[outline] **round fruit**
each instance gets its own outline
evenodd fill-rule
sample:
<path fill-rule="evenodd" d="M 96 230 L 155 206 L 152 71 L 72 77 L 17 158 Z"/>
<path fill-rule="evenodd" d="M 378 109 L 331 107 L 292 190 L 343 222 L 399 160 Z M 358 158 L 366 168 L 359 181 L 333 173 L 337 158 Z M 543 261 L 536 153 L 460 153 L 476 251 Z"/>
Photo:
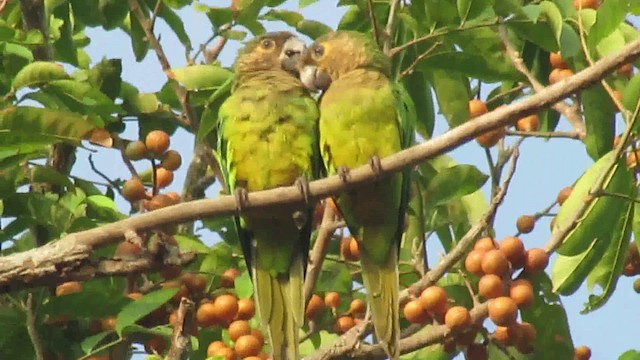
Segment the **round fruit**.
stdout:
<path fill-rule="evenodd" d="M 323 299 L 318 295 L 317 294 L 313 294 L 307 306 L 305 311 L 305 315 L 308 319 L 312 319 L 316 317 L 317 315 L 321 313 L 325 306 Z"/>
<path fill-rule="evenodd" d="M 251 335 L 251 328 L 247 320 L 236 320 L 231 323 L 228 327 L 229 336 L 232 341 L 236 341 L 240 336 L 247 335 Z"/>
<path fill-rule="evenodd" d="M 338 307 L 340 303 L 340 294 L 336 292 L 327 292 L 325 295 L 324 302 L 327 307 L 334 308 L 334 309 Z"/>
<path fill-rule="evenodd" d="M 528 344 L 532 344 L 535 339 L 537 332 L 534 326 L 531 324 L 527 322 L 522 322 L 522 323 L 518 325 L 520 329 L 520 342 L 523 343 Z"/>
<path fill-rule="evenodd" d="M 338 334 L 342 334 L 346 332 L 350 329 L 355 326 L 355 322 L 353 317 L 349 316 L 341 316 L 336 320 L 335 329 Z"/>
<path fill-rule="evenodd" d="M 181 278 L 182 283 L 184 283 L 191 293 L 202 293 L 205 289 L 207 284 L 207 280 L 201 275 L 190 273 L 184 273 Z"/>
<path fill-rule="evenodd" d="M 176 150 L 170 150 L 163 154 L 160 166 L 168 170 L 173 171 L 177 170 L 182 164 L 182 160 L 181 156 Z"/>
<path fill-rule="evenodd" d="M 517 219 L 516 224 L 516 225 L 518 232 L 525 234 L 532 232 L 535 226 L 536 219 L 534 216 L 528 215 L 522 215 Z"/>
<path fill-rule="evenodd" d="M 412 300 L 407 302 L 403 309 L 403 313 L 405 318 L 410 322 L 416 324 L 423 324 L 429 322 L 430 318 L 428 313 L 422 306 L 419 300 Z"/>
<path fill-rule="evenodd" d="M 559 205 L 562 205 L 570 195 L 572 192 L 572 187 L 569 186 L 562 189 L 560 191 L 557 196 L 557 201 Z"/>
<path fill-rule="evenodd" d="M 623 275 L 629 277 L 636 275 L 638 272 L 638 270 L 635 264 L 633 263 L 627 263 L 629 264 L 625 264 L 623 268 Z"/>
<path fill-rule="evenodd" d="M 159 168 L 156 168 L 156 183 L 159 188 L 164 188 L 170 185 L 174 179 L 174 175 L 172 171 L 161 167 L 157 167 Z"/>
<path fill-rule="evenodd" d="M 465 267 L 467 271 L 476 275 L 477 276 L 482 276 L 483 272 L 481 267 L 481 263 L 483 258 L 486 251 L 482 250 L 475 249 L 470 252 L 465 259 Z"/>
<path fill-rule="evenodd" d="M 516 320 L 518 312 L 517 304 L 510 298 L 504 296 L 489 300 L 488 308 L 489 318 L 498 326 L 508 326 L 513 324 Z"/>
<path fill-rule="evenodd" d="M 471 317 L 469 311 L 465 307 L 459 306 L 453 306 L 446 312 L 444 321 L 447 326 L 454 330 L 462 329 L 471 325 Z"/>
<path fill-rule="evenodd" d="M 345 260 L 352 261 L 356 261 L 360 258 L 352 256 L 351 247 L 351 241 L 352 237 L 344 237 L 341 239 L 340 246 L 340 252 L 342 256 Z"/>
<path fill-rule="evenodd" d="M 117 321 L 115 316 L 110 316 L 100 320 L 101 322 L 102 330 L 105 331 L 111 331 L 115 330 L 116 326 L 116 321 Z"/>
<path fill-rule="evenodd" d="M 490 237 L 484 237 L 478 240 L 477 240 L 474 246 L 474 250 L 480 250 L 487 251 L 497 249 L 498 247 L 495 241 Z"/>
<path fill-rule="evenodd" d="M 242 360 L 261 360 L 261 357 L 259 356 L 248 356 L 250 357 L 246 357 Z"/>
<path fill-rule="evenodd" d="M 174 191 L 173 192 L 169 192 L 165 194 L 173 201 L 173 204 L 177 204 L 181 202 L 181 195 Z"/>
<path fill-rule="evenodd" d="M 148 210 L 152 211 L 156 210 L 173 205 L 175 203 L 174 202 L 168 195 L 164 194 L 158 194 L 154 196 L 148 201 L 147 206 L 146 206 Z"/>
<path fill-rule="evenodd" d="M 420 296 L 419 300 L 425 310 L 435 314 L 442 314 L 446 311 L 447 301 L 447 294 L 445 290 L 441 287 L 437 286 L 430 286 L 423 291 Z"/>
<path fill-rule="evenodd" d="M 476 137 L 476 142 L 481 146 L 485 148 L 489 148 L 495 146 L 501 139 L 505 137 L 506 133 L 506 127 L 499 127 L 499 128 L 487 131 L 480 135 Z"/>
<path fill-rule="evenodd" d="M 177 320 L 177 315 L 176 311 L 170 313 L 168 319 L 168 323 L 170 326 L 174 326 L 176 324 Z"/>
<path fill-rule="evenodd" d="M 500 242 L 499 247 L 500 251 L 504 254 L 507 259 L 512 265 L 515 268 L 520 268 L 523 264 L 525 249 L 524 245 L 521 240 L 517 237 L 507 236 Z"/>
<path fill-rule="evenodd" d="M 255 337 L 259 342 L 261 345 L 264 344 L 264 337 L 261 331 L 257 329 L 252 329 L 251 331 L 251 335 Z"/>
<path fill-rule="evenodd" d="M 196 312 L 196 316 L 197 322 L 203 328 L 215 325 L 217 322 L 215 306 L 211 303 L 202 303 L 198 308 Z"/>
<path fill-rule="evenodd" d="M 627 63 L 622 65 L 616 70 L 617 74 L 618 74 L 625 77 L 629 77 L 632 75 L 633 71 L 633 66 L 631 63 Z"/>
<path fill-rule="evenodd" d="M 57 286 L 55 292 L 56 296 L 61 296 L 81 292 L 83 287 L 81 282 L 73 281 L 69 281 L 71 282 L 66 282 L 61 284 Z"/>
<path fill-rule="evenodd" d="M 227 294 L 223 294 L 215 298 L 213 302 L 215 318 L 219 319 L 226 323 L 230 322 L 236 317 L 238 310 L 238 302 L 236 298 L 232 295 Z"/>
<path fill-rule="evenodd" d="M 349 309 L 349 313 L 353 315 L 355 315 L 364 314 L 366 310 L 366 303 L 361 299 L 356 299 L 353 299 L 350 305 Z"/>
<path fill-rule="evenodd" d="M 360 257 L 359 243 L 355 237 L 351 237 L 349 244 L 349 250 L 352 258 L 355 258 L 357 261 Z"/>
<path fill-rule="evenodd" d="M 597 9 L 599 6 L 598 0 L 573 0 L 573 5 L 575 9 L 580 9 L 580 8 L 584 9 L 586 8 Z"/>
<path fill-rule="evenodd" d="M 491 299 L 499 297 L 504 295 L 504 288 L 502 280 L 500 277 L 494 274 L 488 274 L 481 277 L 478 283 L 478 294 L 486 299 Z"/>
<path fill-rule="evenodd" d="M 633 288 L 636 293 L 640 293 L 640 279 L 636 279 L 633 284 Z"/>
<path fill-rule="evenodd" d="M 234 286 L 235 280 L 240 274 L 239 270 L 235 268 L 229 268 L 222 274 L 221 287 L 226 288 L 233 288 Z"/>
<path fill-rule="evenodd" d="M 567 69 L 568 65 L 564 60 L 559 52 L 551 52 L 549 55 L 549 60 L 552 67 L 556 69 Z"/>
<path fill-rule="evenodd" d="M 510 298 L 515 302 L 517 306 L 521 308 L 525 308 L 529 306 L 533 303 L 534 299 L 533 287 L 531 283 L 526 279 L 519 279 L 512 282 L 509 292 Z"/>
<path fill-rule="evenodd" d="M 639 158 L 640 160 L 640 150 L 636 150 L 635 152 L 631 151 L 627 154 L 626 159 L 626 166 L 629 168 L 633 168 L 637 166 L 638 160 Z"/>
<path fill-rule="evenodd" d="M 532 114 L 532 115 L 527 116 L 520 119 L 516 122 L 516 129 L 520 131 L 527 132 L 534 132 L 539 130 L 539 120 L 537 115 L 536 114 Z"/>
<path fill-rule="evenodd" d="M 125 199 L 130 202 L 138 201 L 146 198 L 146 190 L 143 184 L 139 178 L 135 177 L 128 180 L 123 184 L 122 189 L 122 194 Z"/>
<path fill-rule="evenodd" d="M 509 346 L 515 344 L 519 339 L 519 334 L 520 332 L 518 327 L 514 326 L 508 327 L 500 326 L 496 326 L 493 335 L 493 339 L 498 343 L 502 345 Z"/>
<path fill-rule="evenodd" d="M 214 341 L 210 343 L 207 348 L 207 356 L 215 356 L 216 352 L 217 354 L 218 349 L 224 348 L 227 346 L 221 341 Z"/>
<path fill-rule="evenodd" d="M 539 248 L 531 248 L 533 249 L 528 249 L 525 253 L 524 268 L 526 272 L 531 274 L 535 273 L 539 271 L 543 271 L 547 266 L 549 262 L 549 256 L 543 249 Z"/>
<path fill-rule="evenodd" d="M 488 360 L 489 358 L 488 352 L 486 347 L 484 345 L 480 344 L 469 344 L 465 352 L 465 359 L 468 360 Z"/>
<path fill-rule="evenodd" d="M 236 352 L 232 349 L 228 347 L 224 346 L 225 347 L 220 347 L 215 349 L 215 352 L 210 356 L 217 356 L 225 360 L 236 360 L 237 358 Z"/>
<path fill-rule="evenodd" d="M 588 346 L 583 345 L 576 348 L 575 347 L 574 358 L 576 360 L 589 360 L 591 357 L 591 350 Z"/>
<path fill-rule="evenodd" d="M 557 83 L 574 75 L 573 71 L 570 69 L 553 69 L 550 73 L 548 79 L 550 84 L 554 84 Z"/>
<path fill-rule="evenodd" d="M 135 161 L 140 160 L 146 158 L 147 154 L 147 148 L 144 142 L 140 141 L 133 141 L 128 143 L 125 149 L 125 156 L 129 159 Z"/>
<path fill-rule="evenodd" d="M 468 105 L 470 118 L 474 118 L 482 115 L 488 112 L 488 109 L 486 105 L 482 100 L 477 99 L 473 99 L 469 101 Z"/>
<path fill-rule="evenodd" d="M 166 152 L 170 145 L 170 139 L 169 135 L 165 132 L 161 130 L 155 130 L 148 133 L 145 139 L 145 144 L 149 152 L 151 152 L 153 156 L 159 157 Z"/>
<path fill-rule="evenodd" d="M 507 258 L 504 253 L 500 250 L 491 250 L 486 252 L 482 260 L 481 265 L 482 269 L 485 274 L 493 274 L 501 276 L 505 274 L 509 271 L 509 263 Z"/>
<path fill-rule="evenodd" d="M 134 259 L 142 252 L 142 248 L 136 244 L 126 240 L 124 240 L 117 244 L 114 257 L 122 259 L 127 259 L 129 260 Z"/>
<path fill-rule="evenodd" d="M 156 336 L 149 338 L 144 344 L 145 351 L 149 354 L 162 354 L 165 352 L 167 345 L 165 338 L 161 336 Z"/>
<path fill-rule="evenodd" d="M 248 320 L 252 318 L 255 314 L 255 305 L 253 300 L 251 299 L 239 299 L 238 302 L 238 309 L 237 318 L 243 320 Z"/>

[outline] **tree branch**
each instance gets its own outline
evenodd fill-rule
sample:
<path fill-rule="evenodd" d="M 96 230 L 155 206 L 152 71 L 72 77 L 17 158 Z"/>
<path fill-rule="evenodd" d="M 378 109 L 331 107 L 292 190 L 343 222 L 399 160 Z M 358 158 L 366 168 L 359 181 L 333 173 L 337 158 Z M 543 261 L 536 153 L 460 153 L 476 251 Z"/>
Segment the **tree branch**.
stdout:
<path fill-rule="evenodd" d="M 505 47 L 506 53 L 515 68 L 527 78 L 532 87 L 535 92 L 539 92 L 544 90 L 545 86 L 540 83 L 537 80 L 525 65 L 523 60 L 510 42 L 506 28 L 503 26 L 498 26 L 498 32 Z M 568 105 L 563 101 L 559 101 L 553 105 L 553 109 L 564 115 L 571 124 L 581 140 L 586 137 L 586 128 L 582 118 L 575 108 Z"/>
<path fill-rule="evenodd" d="M 164 225 L 176 224 L 201 218 L 232 215 L 236 213 L 235 197 L 226 195 L 216 199 L 198 200 L 179 204 L 139 215 L 92 229 L 68 235 L 56 242 L 24 252 L 0 258 L 0 286 L 11 284 L 24 286 L 38 280 L 32 277 L 40 267 L 47 267 L 50 271 L 45 273 L 53 283 L 63 281 L 54 277 L 56 265 L 68 269 L 68 258 L 64 255 L 71 255 L 71 261 L 85 261 L 91 251 L 95 247 L 114 242 L 122 238 L 126 231 L 140 231 Z M 553 104 L 563 98 L 595 83 L 615 69 L 621 64 L 632 61 L 640 55 L 640 38 L 623 47 L 620 52 L 601 59 L 592 66 L 523 100 L 485 114 L 454 128 L 442 135 L 382 159 L 381 164 L 384 173 L 395 172 L 451 150 L 469 141 L 484 132 L 513 123 L 517 119 L 536 112 Z M 309 184 L 310 199 L 315 200 L 339 193 L 346 188 L 373 180 L 377 176 L 367 164 L 350 171 L 350 176 L 347 184 L 337 175 L 314 181 Z M 295 185 L 264 191 L 249 193 L 248 204 L 244 206 L 247 212 L 294 204 L 302 204 L 305 200 Z M 620 144 L 626 143 L 626 136 Z"/>
<path fill-rule="evenodd" d="M 195 326 L 194 321 L 194 317 L 195 303 L 187 298 L 182 297 L 177 312 L 177 317 L 173 332 L 171 339 L 171 348 L 167 357 L 168 360 L 181 360 L 189 358 L 190 335 L 189 331 Z"/>
<path fill-rule="evenodd" d="M 27 326 L 27 330 L 33 346 L 36 360 L 45 360 L 44 349 L 37 330 L 36 323 L 36 317 L 34 311 L 33 298 L 33 294 L 29 292 L 26 302 L 25 306 Z"/>
<path fill-rule="evenodd" d="M 332 208 L 327 204 L 324 208 L 323 217 L 319 228 L 317 237 L 308 262 L 304 286 L 305 305 L 307 304 L 311 298 L 318 278 L 320 273 L 326 252 L 331 238 L 337 228 L 336 223 L 335 214 Z"/>

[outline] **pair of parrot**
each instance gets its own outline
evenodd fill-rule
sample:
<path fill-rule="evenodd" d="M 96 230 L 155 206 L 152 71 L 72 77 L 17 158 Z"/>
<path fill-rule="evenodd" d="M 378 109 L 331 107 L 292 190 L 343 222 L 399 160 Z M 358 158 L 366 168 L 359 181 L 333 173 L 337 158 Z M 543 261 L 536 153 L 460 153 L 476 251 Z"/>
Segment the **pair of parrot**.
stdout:
<path fill-rule="evenodd" d="M 401 90 L 390 78 L 390 60 L 367 35 L 355 32 L 340 31 L 321 36 L 309 48 L 290 32 L 267 33 L 252 40 L 240 51 L 234 64 L 235 80 L 231 95 L 219 109 L 218 153 L 229 193 L 235 193 L 239 208 L 249 192 L 297 184 L 306 195 L 306 180 L 317 179 L 325 170 L 328 175 L 341 174 L 346 181 L 349 168 L 370 164 L 374 171 L 380 172 L 380 159 L 409 146 L 413 140 L 413 128 L 410 120 L 411 106 L 401 94 Z M 274 359 L 298 360 L 299 330 L 304 322 L 304 280 L 309 248 L 313 205 L 308 203 L 297 208 L 285 207 L 262 213 L 240 214 L 234 219 L 247 265 L 251 272 L 258 314 L 267 332 Z M 373 182 L 346 190 L 336 197 L 337 204 L 351 232 L 360 242 L 362 274 L 376 335 L 392 360 L 399 357 L 398 253 L 408 198 L 408 172 L 379 177 Z M 308 92 L 322 90 L 318 104 Z"/>

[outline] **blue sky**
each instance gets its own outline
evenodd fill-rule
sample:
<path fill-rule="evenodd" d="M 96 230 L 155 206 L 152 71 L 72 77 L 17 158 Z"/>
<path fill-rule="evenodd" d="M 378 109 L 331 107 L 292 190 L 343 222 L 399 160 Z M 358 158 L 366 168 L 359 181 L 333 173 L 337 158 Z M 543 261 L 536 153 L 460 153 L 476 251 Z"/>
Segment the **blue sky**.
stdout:
<path fill-rule="evenodd" d="M 532 214 L 548 206 L 555 198 L 560 189 L 571 184 L 592 162 L 587 155 L 583 144 L 573 140 L 561 139 L 544 140 L 527 139 L 522 146 L 519 166 L 507 197 L 499 210 L 495 226 L 496 234 L 498 239 L 515 233 L 515 221 L 521 214 Z M 586 288 L 582 288 L 574 295 L 563 300 L 568 317 L 575 346 L 585 344 L 593 349 L 593 359 L 612 359 L 637 344 L 634 320 L 639 317 L 638 296 L 632 289 L 633 279 L 622 277 L 619 282 L 615 293 L 604 308 L 587 315 L 578 314 L 587 298 Z M 136 85 L 141 91 L 154 92 L 159 90 L 166 80 L 154 53 L 150 51 L 146 58 L 140 63 L 135 62 L 128 38 L 119 30 L 106 33 L 101 29 L 92 29 L 87 32 L 92 41 L 87 50 L 94 62 L 98 62 L 102 57 L 123 59 L 123 79 Z M 180 13 L 195 47 L 206 40 L 213 31 L 205 16 L 186 8 Z M 321 1 L 302 10 L 305 18 L 319 20 L 335 28 L 344 11 L 335 7 L 335 1 Z M 184 49 L 173 34 L 160 19 L 156 27 L 156 33 L 161 35 L 161 41 L 173 67 L 185 66 Z M 450 153 L 460 163 L 476 165 L 482 172 L 489 173 L 484 152 L 475 142 L 471 142 Z M 114 177 L 128 178 L 129 174 L 119 160 L 111 161 L 116 154 L 112 149 L 94 155 L 96 163 L 102 171 Z M 536 224 L 536 231 L 523 237 L 526 247 L 542 247 L 550 236 L 548 218 L 544 218 Z M 172 148 L 180 151 L 184 158 L 183 164 L 189 164 L 193 137 L 180 129 L 172 139 Z M 102 181 L 89 168 L 86 150 L 80 150 L 74 174 L 97 181 Z M 238 47 L 238 43 L 231 43 L 222 53 L 220 59 L 223 65 L 231 65 Z M 443 251 L 436 238 L 429 240 L 428 249 L 431 264 L 435 263 Z M 438 115 L 436 135 L 447 130 L 445 119 Z M 266 23 L 267 30 L 283 30 L 288 29 L 283 23 Z M 131 139 L 137 137 L 137 129 L 129 127 L 123 136 Z M 209 6 L 226 6 L 228 1 L 203 1 Z M 182 183 L 177 181 L 166 190 L 180 192 Z M 176 179 L 184 179 L 187 167 L 183 166 L 176 174 Z M 129 208 L 129 204 L 119 198 L 118 205 L 126 212 Z M 287 7 L 295 11 L 297 2 L 288 1 Z M 566 122 L 561 120 L 560 130 L 568 130 Z M 207 194 L 214 197 L 217 190 L 209 189 Z M 485 185 L 484 191 L 487 195 L 489 188 Z M 207 242 L 214 241 L 208 235 Z"/>

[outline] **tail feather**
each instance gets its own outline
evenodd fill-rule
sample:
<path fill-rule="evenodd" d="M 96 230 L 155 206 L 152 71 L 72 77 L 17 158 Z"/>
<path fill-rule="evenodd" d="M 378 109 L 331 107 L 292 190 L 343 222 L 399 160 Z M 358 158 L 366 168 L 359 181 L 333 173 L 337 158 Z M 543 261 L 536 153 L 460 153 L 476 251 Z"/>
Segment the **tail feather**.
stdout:
<path fill-rule="evenodd" d="M 299 356 L 298 348 L 299 336 L 299 330 L 304 323 L 303 265 L 301 256 L 296 256 L 290 267 L 290 273 L 272 277 L 272 273 L 254 268 L 253 273 L 255 292 L 255 298 L 257 306 L 258 314 L 267 330 L 267 337 L 272 348 L 273 360 L 298 360 Z"/>
<path fill-rule="evenodd" d="M 393 245 L 387 261 L 382 267 L 364 252 L 361 251 L 361 260 L 363 282 L 367 290 L 367 297 L 377 338 L 381 341 L 385 351 L 392 360 L 398 360 L 400 355 L 399 346 L 399 334 L 400 330 L 399 315 L 399 299 L 398 301 L 399 288 L 397 256 L 397 248 Z"/>

